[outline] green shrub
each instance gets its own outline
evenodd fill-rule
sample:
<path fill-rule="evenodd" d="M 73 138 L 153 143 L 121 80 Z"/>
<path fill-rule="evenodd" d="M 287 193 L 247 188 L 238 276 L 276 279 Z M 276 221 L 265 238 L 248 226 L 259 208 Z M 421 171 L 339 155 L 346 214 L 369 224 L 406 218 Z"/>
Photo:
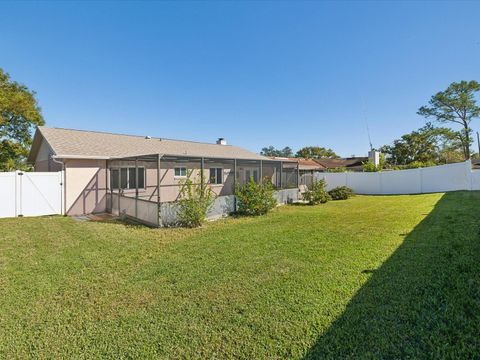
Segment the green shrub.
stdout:
<path fill-rule="evenodd" d="M 412 169 L 421 168 L 425 167 L 436 166 L 435 162 L 431 161 L 421 162 L 423 161 L 413 161 L 406 165 L 406 169 Z"/>
<path fill-rule="evenodd" d="M 193 184 L 192 180 L 188 179 L 180 183 L 181 190 L 180 191 L 180 199 L 177 204 L 177 215 L 181 226 L 192 228 L 201 226 L 203 222 L 205 222 L 207 214 L 213 204 L 214 198 L 214 194 L 210 187 Z"/>
<path fill-rule="evenodd" d="M 319 181 L 314 181 L 310 187 L 303 195 L 304 200 L 306 201 L 311 205 L 315 205 L 325 203 L 331 199 L 329 194 L 325 191 L 326 182 L 324 178 Z"/>
<path fill-rule="evenodd" d="M 326 169 L 326 172 L 333 173 L 338 173 L 347 172 L 347 168 L 345 167 L 335 167 L 337 168 L 332 168 Z"/>
<path fill-rule="evenodd" d="M 363 170 L 365 172 L 378 172 L 382 170 L 383 169 L 379 166 L 376 166 L 370 159 L 362 164 Z"/>
<path fill-rule="evenodd" d="M 353 191 L 352 189 L 345 186 L 341 186 L 333 189 L 328 192 L 328 193 L 332 199 L 333 200 L 345 200 L 353 196 Z"/>
<path fill-rule="evenodd" d="M 272 183 L 267 179 L 263 179 L 258 185 L 251 177 L 247 184 L 243 185 L 237 185 L 235 192 L 237 200 L 237 212 L 240 214 L 252 216 L 261 215 L 265 214 L 275 207 L 277 203 L 276 199 L 274 197 L 274 189 Z"/>

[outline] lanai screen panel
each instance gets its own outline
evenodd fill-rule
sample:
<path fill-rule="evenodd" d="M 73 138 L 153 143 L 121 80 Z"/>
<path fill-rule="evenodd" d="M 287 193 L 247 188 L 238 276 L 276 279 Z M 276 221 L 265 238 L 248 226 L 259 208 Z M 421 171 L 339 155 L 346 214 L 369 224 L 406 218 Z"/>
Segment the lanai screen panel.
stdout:
<path fill-rule="evenodd" d="M 270 181 L 276 190 L 281 188 L 281 176 L 280 178 L 281 170 L 281 164 L 283 163 L 276 161 L 262 161 L 262 175 L 263 179 L 266 179 Z"/>
<path fill-rule="evenodd" d="M 284 162 L 283 164 L 282 175 L 282 188 L 293 188 L 298 187 L 298 164 L 294 162 Z"/>
<path fill-rule="evenodd" d="M 261 178 L 261 160 L 237 160 L 237 168 L 236 172 L 238 184 L 243 185 L 247 183 L 252 179 L 258 183 Z"/>

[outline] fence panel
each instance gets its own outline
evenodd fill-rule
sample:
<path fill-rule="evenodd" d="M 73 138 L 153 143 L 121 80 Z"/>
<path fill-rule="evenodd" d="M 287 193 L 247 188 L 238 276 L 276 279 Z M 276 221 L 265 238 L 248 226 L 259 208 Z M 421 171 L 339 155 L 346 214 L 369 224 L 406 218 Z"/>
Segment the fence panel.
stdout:
<path fill-rule="evenodd" d="M 13 217 L 17 216 L 17 195 L 16 172 L 5 172 L 0 174 L 0 218 L 9 217 Z"/>
<path fill-rule="evenodd" d="M 382 172 L 378 173 L 382 186 L 382 194 L 413 194 L 422 192 L 421 169 L 411 169 L 409 170 L 394 171 L 386 172 Z"/>
<path fill-rule="evenodd" d="M 346 186 L 347 186 L 353 189 L 358 189 L 358 193 L 365 194 L 375 194 L 382 193 L 380 180 L 379 173 L 347 173 Z"/>
<path fill-rule="evenodd" d="M 62 184 L 62 172 L 24 172 L 23 175 L 19 175 L 20 184 L 20 211 L 23 216 L 37 216 L 55 214 L 62 214 L 63 201 Z"/>
<path fill-rule="evenodd" d="M 0 173 L 0 217 L 33 216 L 60 214 L 64 214 L 63 172 L 23 172 L 18 171 L 12 172 Z"/>
<path fill-rule="evenodd" d="M 327 191 L 335 187 L 345 185 L 353 189 L 354 192 L 360 194 L 407 194 L 440 192 L 462 190 L 480 190 L 480 174 L 478 170 L 471 170 L 471 161 L 416 169 L 368 173 L 354 173 L 350 172 L 342 173 L 319 173 L 315 174 L 317 180 L 324 178 L 327 183 Z"/>

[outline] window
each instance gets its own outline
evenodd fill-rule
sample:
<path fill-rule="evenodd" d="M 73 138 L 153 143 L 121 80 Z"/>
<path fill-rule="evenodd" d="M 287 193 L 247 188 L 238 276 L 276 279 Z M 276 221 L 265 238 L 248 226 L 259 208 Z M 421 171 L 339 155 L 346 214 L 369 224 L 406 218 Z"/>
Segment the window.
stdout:
<path fill-rule="evenodd" d="M 223 182 L 223 169 L 221 168 L 210 168 L 209 171 L 210 171 L 209 175 L 210 183 L 213 184 L 222 184 Z"/>
<path fill-rule="evenodd" d="M 135 167 L 124 167 L 122 168 L 114 168 L 110 169 L 111 178 L 110 183 L 111 189 L 119 189 L 119 184 L 121 189 L 135 189 L 138 181 L 138 189 L 145 189 L 145 167 L 138 167 L 138 179 L 135 175 Z"/>
<path fill-rule="evenodd" d="M 119 169 L 111 169 L 111 189 L 118 189 L 119 187 Z"/>
<path fill-rule="evenodd" d="M 187 175 L 187 171 L 186 167 L 175 167 L 174 170 L 174 176 L 177 177 L 186 177 Z"/>

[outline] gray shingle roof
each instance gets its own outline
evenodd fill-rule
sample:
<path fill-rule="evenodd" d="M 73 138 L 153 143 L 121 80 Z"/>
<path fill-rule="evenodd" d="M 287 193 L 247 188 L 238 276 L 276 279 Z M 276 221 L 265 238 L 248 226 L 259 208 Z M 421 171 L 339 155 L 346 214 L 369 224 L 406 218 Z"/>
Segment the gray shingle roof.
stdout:
<path fill-rule="evenodd" d="M 167 139 L 157 138 L 153 138 L 147 139 L 142 136 L 125 135 L 100 132 L 78 130 L 58 128 L 52 128 L 40 126 L 35 137 L 36 139 L 39 133 L 43 136 L 57 156 L 83 157 L 90 158 L 96 157 L 101 158 L 122 157 L 152 154 L 161 154 L 183 156 L 213 157 L 222 158 L 267 160 L 269 159 L 242 148 L 236 146 Z M 34 154 L 35 140 L 30 157 Z"/>

